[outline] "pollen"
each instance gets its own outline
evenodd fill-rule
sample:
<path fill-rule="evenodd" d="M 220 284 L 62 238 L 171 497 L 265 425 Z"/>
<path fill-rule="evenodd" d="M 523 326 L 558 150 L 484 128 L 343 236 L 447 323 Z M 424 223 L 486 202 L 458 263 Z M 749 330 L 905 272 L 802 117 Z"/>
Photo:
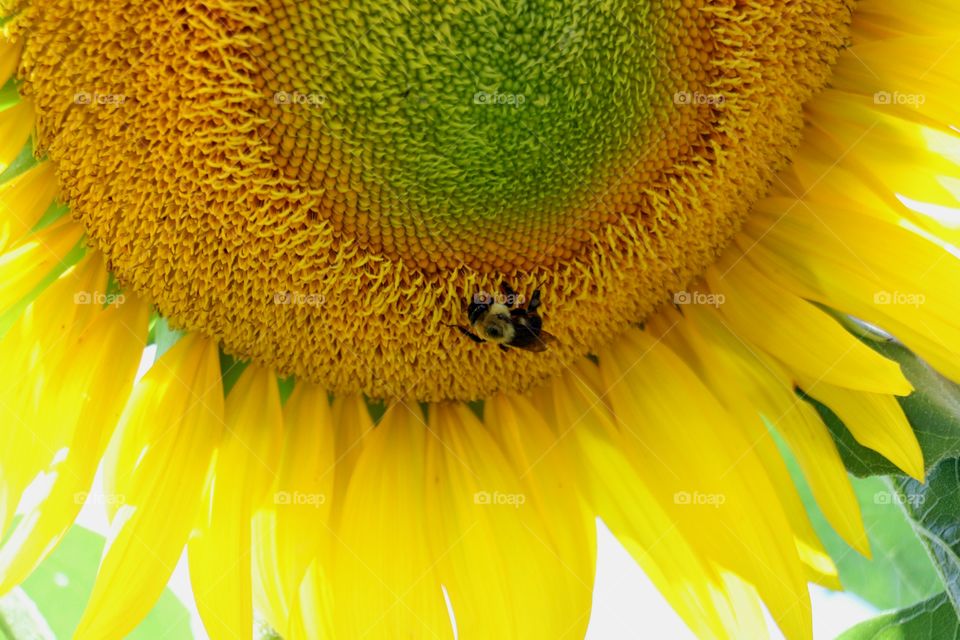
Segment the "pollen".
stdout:
<path fill-rule="evenodd" d="M 5 3 L 7 33 L 22 39 L 21 92 L 32 100 L 38 115 L 37 148 L 55 163 L 63 198 L 122 285 L 151 300 L 174 326 L 211 336 L 226 352 L 323 385 L 331 391 L 427 401 L 480 398 L 500 390 L 525 390 L 600 347 L 683 289 L 714 261 L 792 156 L 803 129 L 802 105 L 829 79 L 830 67 L 848 40 L 850 0 L 783 0 L 766 3 L 697 0 L 565 1 L 464 0 L 450 3 L 260 0 L 190 3 L 149 0 L 24 0 Z M 506 280 L 523 296 L 542 289 L 544 329 L 557 338 L 545 352 L 531 353 L 472 342 L 450 325 L 466 323 L 466 304 L 479 291 L 495 291 Z"/>

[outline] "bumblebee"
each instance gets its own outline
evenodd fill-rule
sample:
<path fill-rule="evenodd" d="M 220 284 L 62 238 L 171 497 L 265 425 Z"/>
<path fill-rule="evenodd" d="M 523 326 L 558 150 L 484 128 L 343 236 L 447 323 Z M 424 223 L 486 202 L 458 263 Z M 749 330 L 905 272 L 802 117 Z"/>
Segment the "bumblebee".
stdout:
<path fill-rule="evenodd" d="M 536 352 L 545 351 L 549 343 L 555 341 L 555 337 L 542 329 L 543 319 L 536 313 L 541 303 L 540 288 L 536 289 L 525 307 L 519 306 L 523 301 L 505 281 L 501 285 L 502 296 L 495 296 L 485 293 L 480 293 L 474 296 L 467 309 L 470 328 L 459 325 L 452 325 L 476 343 L 491 342 L 497 344 L 501 350 L 506 351 L 511 347 Z"/>

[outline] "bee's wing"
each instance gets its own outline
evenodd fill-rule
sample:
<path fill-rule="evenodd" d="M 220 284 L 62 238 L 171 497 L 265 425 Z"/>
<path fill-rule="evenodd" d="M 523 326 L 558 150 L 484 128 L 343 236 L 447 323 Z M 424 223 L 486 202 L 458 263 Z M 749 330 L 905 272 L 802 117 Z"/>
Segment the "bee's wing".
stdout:
<path fill-rule="evenodd" d="M 512 343 L 508 346 L 534 352 L 541 352 L 546 350 L 550 344 L 557 341 L 556 337 L 544 331 L 540 331 L 539 335 L 535 337 L 527 343 L 520 345 Z"/>
<path fill-rule="evenodd" d="M 539 341 L 544 345 L 544 349 L 551 344 L 557 342 L 558 340 L 555 336 L 545 331 L 541 330 L 539 334 Z"/>

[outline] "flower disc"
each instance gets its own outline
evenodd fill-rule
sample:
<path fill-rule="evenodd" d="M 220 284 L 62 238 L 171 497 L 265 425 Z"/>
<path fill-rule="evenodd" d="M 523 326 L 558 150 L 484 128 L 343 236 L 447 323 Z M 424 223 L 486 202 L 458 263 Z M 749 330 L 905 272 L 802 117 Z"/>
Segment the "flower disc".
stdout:
<path fill-rule="evenodd" d="M 216 337 L 226 351 L 323 384 L 332 391 L 427 400 L 479 398 L 499 390 L 527 388 L 601 345 L 685 286 L 709 266 L 788 160 L 802 132 L 802 104 L 824 84 L 846 36 L 851 4 L 845 0 L 802 0 L 761 4 L 697 0 L 521 2 L 482 0 L 442 3 L 263 0 L 182 4 L 145 0 L 34 0 L 21 6 L 10 27 L 26 35 L 20 75 L 38 110 L 39 147 L 56 162 L 64 197 L 123 284 L 152 299 L 174 325 Z M 465 304 L 479 291 L 495 291 L 506 280 L 526 299 L 541 286 L 545 329 L 558 338 L 546 352 L 533 353 L 474 343 L 450 325 L 467 323 Z"/>

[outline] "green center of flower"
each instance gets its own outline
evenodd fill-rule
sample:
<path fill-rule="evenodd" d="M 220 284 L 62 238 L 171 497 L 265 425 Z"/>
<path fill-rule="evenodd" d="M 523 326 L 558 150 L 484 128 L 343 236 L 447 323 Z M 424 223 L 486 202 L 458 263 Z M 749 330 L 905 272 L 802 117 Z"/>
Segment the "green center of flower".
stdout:
<path fill-rule="evenodd" d="M 694 13 L 678 2 L 540 2 L 508 3 L 474 0 L 468 2 L 408 4 L 299 3 L 267 28 L 271 39 L 258 53 L 271 62 L 259 87 L 274 98 L 263 113 L 269 135 L 277 136 L 285 148 L 284 172 L 323 191 L 330 216 L 342 233 L 357 237 L 368 249 L 409 260 L 429 270 L 443 257 L 453 266 L 463 261 L 478 269 L 530 268 L 578 253 L 586 236 L 614 216 L 609 205 L 625 186 L 619 182 L 647 160 L 668 160 L 681 144 L 659 144 L 678 131 L 666 131 L 678 92 L 703 89 L 694 77 L 700 71 L 696 56 L 712 49 L 708 34 L 698 32 Z M 675 53 L 670 36 L 682 33 L 693 64 L 672 69 L 659 59 Z"/>

